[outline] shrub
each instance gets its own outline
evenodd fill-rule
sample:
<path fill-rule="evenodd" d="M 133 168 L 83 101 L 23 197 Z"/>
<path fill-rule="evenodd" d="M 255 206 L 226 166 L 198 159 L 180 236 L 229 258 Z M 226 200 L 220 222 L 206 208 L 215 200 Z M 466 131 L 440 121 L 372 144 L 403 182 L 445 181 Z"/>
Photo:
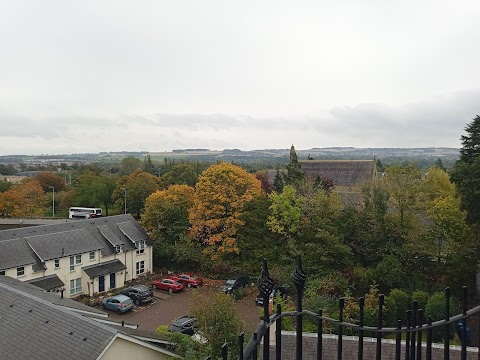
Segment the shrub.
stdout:
<path fill-rule="evenodd" d="M 308 298 L 312 298 L 319 295 L 323 296 L 332 297 L 339 297 L 346 293 L 348 289 L 348 280 L 341 272 L 335 271 L 324 277 L 317 277 L 312 279 L 308 281 L 306 286 L 305 295 Z"/>
<path fill-rule="evenodd" d="M 395 303 L 396 311 L 395 309 L 394 323 L 397 320 L 401 320 L 404 325 L 406 322 L 406 311 L 411 308 L 410 296 L 404 291 L 399 289 L 391 289 L 389 296 Z M 392 324 L 394 327 L 396 324 Z"/>
<path fill-rule="evenodd" d="M 428 292 L 420 290 L 419 290 L 412 292 L 412 301 L 416 300 L 418 303 L 418 305 L 419 309 L 423 309 L 426 310 L 425 307 L 429 298 L 429 296 Z"/>
<path fill-rule="evenodd" d="M 425 307 L 425 317 L 431 316 L 433 321 L 441 320 L 445 318 L 445 311 L 446 305 L 444 293 L 438 292 L 432 295 L 429 299 Z M 433 330 L 433 341 L 442 341 L 445 335 L 443 327 Z M 455 299 L 451 297 L 450 302 L 450 315 L 452 315 L 452 310 L 457 308 Z M 450 339 L 454 334 L 453 324 L 450 327 Z"/>

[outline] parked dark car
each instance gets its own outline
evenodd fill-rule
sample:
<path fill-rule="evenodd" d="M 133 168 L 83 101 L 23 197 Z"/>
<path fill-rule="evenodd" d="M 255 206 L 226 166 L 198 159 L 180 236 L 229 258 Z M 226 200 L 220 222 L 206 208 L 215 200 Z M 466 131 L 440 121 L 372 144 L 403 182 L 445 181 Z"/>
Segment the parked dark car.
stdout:
<path fill-rule="evenodd" d="M 124 313 L 128 311 L 133 310 L 135 306 L 132 300 L 128 297 L 124 295 L 115 295 L 115 296 L 104 298 L 102 302 L 102 308 L 107 309 L 109 309 L 115 311 L 119 314 Z"/>
<path fill-rule="evenodd" d="M 231 276 L 222 286 L 222 290 L 226 293 L 232 293 L 236 290 L 242 288 L 247 287 L 249 283 L 249 277 L 243 274 L 238 274 Z"/>
<path fill-rule="evenodd" d="M 285 285 L 277 286 L 275 287 L 270 295 L 270 297 L 273 301 L 274 304 L 275 302 L 275 298 L 276 300 L 278 296 L 282 300 L 286 300 L 287 298 L 287 290 L 289 286 L 288 284 L 283 284 Z M 260 293 L 256 296 L 255 302 L 257 306 L 263 306 L 263 298 Z"/>
<path fill-rule="evenodd" d="M 143 285 L 134 285 L 121 290 L 121 294 L 125 295 L 132 299 L 134 301 L 135 305 L 139 305 L 146 302 L 152 301 L 153 297 L 153 293 L 151 289 L 151 288 L 148 287 Z"/>
<path fill-rule="evenodd" d="M 177 332 L 188 335 L 192 336 L 194 334 L 195 330 L 195 325 L 196 319 L 189 316 L 185 315 L 174 320 L 168 327 L 168 331 L 173 332 Z"/>

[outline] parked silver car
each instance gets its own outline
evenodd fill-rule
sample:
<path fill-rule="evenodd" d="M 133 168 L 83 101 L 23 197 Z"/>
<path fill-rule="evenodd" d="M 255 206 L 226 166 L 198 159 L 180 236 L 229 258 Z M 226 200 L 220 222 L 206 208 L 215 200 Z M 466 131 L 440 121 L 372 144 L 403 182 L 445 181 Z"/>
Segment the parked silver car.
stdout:
<path fill-rule="evenodd" d="M 105 309 L 109 309 L 115 311 L 119 314 L 124 313 L 128 311 L 133 310 L 135 306 L 132 299 L 131 300 L 128 296 L 122 295 L 115 295 L 115 296 L 104 298 L 102 302 L 102 307 Z"/>

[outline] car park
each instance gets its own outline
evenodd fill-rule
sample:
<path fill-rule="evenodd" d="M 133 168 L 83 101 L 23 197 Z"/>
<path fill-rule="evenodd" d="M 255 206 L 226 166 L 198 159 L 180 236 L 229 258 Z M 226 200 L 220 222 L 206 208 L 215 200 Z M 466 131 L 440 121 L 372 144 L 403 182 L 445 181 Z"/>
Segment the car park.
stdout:
<path fill-rule="evenodd" d="M 154 280 L 152 284 L 152 288 L 167 291 L 170 293 L 182 291 L 184 289 L 184 285 L 178 281 L 172 279 L 167 278 L 160 280 Z"/>
<path fill-rule="evenodd" d="M 183 274 L 175 275 L 171 275 L 167 277 L 174 280 L 175 280 L 183 284 L 188 288 L 193 287 L 198 287 L 202 285 L 203 283 L 203 279 L 193 274 L 189 273 L 181 273 Z"/>
<path fill-rule="evenodd" d="M 232 276 L 227 280 L 225 282 L 222 286 L 222 288 L 223 292 L 232 294 L 235 290 L 242 288 L 247 287 L 249 283 L 249 277 L 243 274 L 237 274 Z"/>
<path fill-rule="evenodd" d="M 111 297 L 105 298 L 102 301 L 102 308 L 107 309 L 113 310 L 119 314 L 129 311 L 133 310 L 135 306 L 132 299 L 125 295 L 116 295 Z"/>
<path fill-rule="evenodd" d="M 176 332 L 192 336 L 193 335 L 195 331 L 195 327 L 196 319 L 187 315 L 178 318 L 173 321 L 172 322 L 168 327 L 168 331 L 172 332 Z"/>
<path fill-rule="evenodd" d="M 121 290 L 121 294 L 125 295 L 132 299 L 136 306 L 147 302 L 152 301 L 153 297 L 153 293 L 151 289 L 148 287 L 144 285 L 134 285 Z"/>

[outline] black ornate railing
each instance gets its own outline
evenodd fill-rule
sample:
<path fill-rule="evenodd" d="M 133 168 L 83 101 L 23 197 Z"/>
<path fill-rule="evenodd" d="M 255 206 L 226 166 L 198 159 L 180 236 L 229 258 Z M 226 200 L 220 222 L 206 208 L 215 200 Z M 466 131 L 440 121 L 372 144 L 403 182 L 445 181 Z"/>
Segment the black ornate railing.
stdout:
<path fill-rule="evenodd" d="M 343 318 L 345 303 L 344 297 L 339 299 L 339 319 L 335 319 L 324 316 L 321 308 L 317 313 L 302 308 L 302 299 L 306 278 L 305 274 L 302 269 L 300 257 L 298 256 L 296 268 L 292 275 L 292 279 L 297 291 L 297 298 L 296 311 L 282 312 L 281 306 L 277 305 L 275 314 L 264 316 L 264 321 L 258 325 L 257 329 L 245 346 L 243 332 L 238 337 L 239 360 L 257 360 L 261 347 L 263 360 L 269 360 L 272 352 L 276 360 L 282 359 L 282 319 L 286 317 L 295 317 L 296 321 L 295 342 L 295 360 L 303 360 L 303 317 L 308 316 L 314 318 L 317 324 L 316 345 L 316 359 L 321 360 L 327 357 L 325 353 L 323 331 L 325 322 L 338 326 L 336 358 L 342 360 L 344 355 L 343 343 L 344 337 L 343 332 L 345 328 L 358 335 L 357 360 L 374 359 L 370 355 L 366 355 L 364 349 L 364 334 L 367 333 L 376 338 L 375 355 L 376 360 L 382 360 L 382 339 L 388 334 L 393 334 L 395 338 L 394 356 L 389 353 L 388 357 L 397 360 L 425 360 L 440 359 L 439 354 L 432 351 L 433 345 L 433 331 L 439 329 L 443 330 L 443 360 L 450 360 L 450 352 L 451 324 L 457 324 L 459 331 L 458 335 L 461 341 L 460 360 L 467 360 L 467 320 L 480 312 L 480 306 L 467 310 L 468 287 L 463 287 L 462 298 L 462 313 L 450 317 L 450 302 L 451 296 L 449 287 L 445 289 L 445 302 L 444 319 L 433 322 L 430 316 L 425 319 L 424 310 L 418 308 L 418 301 L 412 301 L 412 309 L 407 311 L 405 327 L 399 319 L 396 327 L 383 327 L 383 316 L 384 294 L 379 294 L 378 299 L 378 309 L 377 326 L 364 326 L 364 314 L 365 302 L 364 298 L 359 298 L 359 324 L 344 322 Z M 258 280 L 258 287 L 263 298 L 264 314 L 269 314 L 269 298 L 275 285 L 270 277 L 266 261 L 264 261 L 263 268 Z M 274 345 L 270 345 L 270 329 L 275 325 L 275 338 Z M 222 349 L 221 359 L 228 359 L 228 348 L 225 343 Z M 480 349 L 477 348 L 476 357 L 480 360 Z M 332 358 L 330 353 L 328 359 Z"/>

